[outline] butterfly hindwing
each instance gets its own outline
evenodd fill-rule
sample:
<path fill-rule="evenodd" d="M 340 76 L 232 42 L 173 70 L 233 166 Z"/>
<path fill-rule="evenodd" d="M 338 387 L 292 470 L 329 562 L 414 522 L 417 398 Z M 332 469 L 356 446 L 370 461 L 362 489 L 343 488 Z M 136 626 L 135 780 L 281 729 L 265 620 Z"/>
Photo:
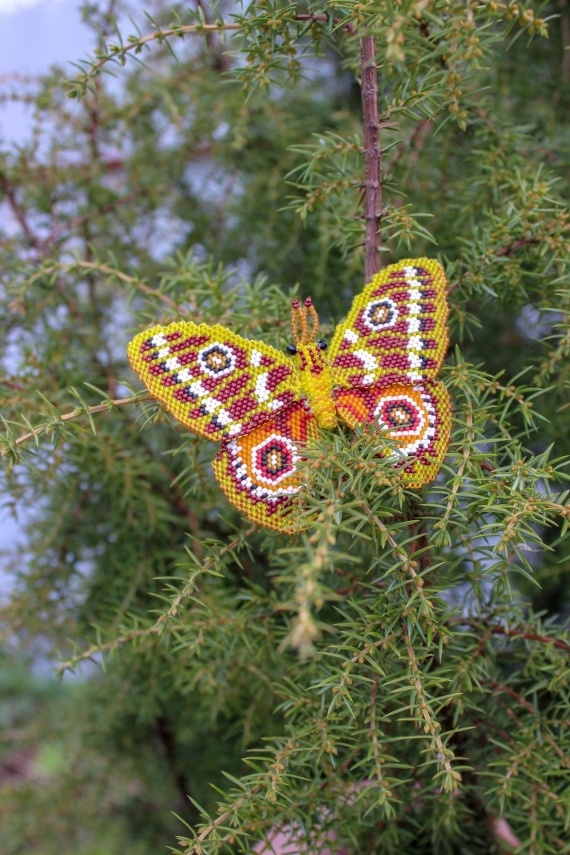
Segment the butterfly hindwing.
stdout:
<path fill-rule="evenodd" d="M 215 476 L 229 500 L 249 518 L 268 527 L 289 532 L 298 530 L 290 516 L 292 498 L 302 486 L 297 464 L 302 454 L 303 447 L 308 440 L 318 435 L 316 420 L 304 401 L 298 401 L 247 433 L 225 439 L 213 465 Z"/>
<path fill-rule="evenodd" d="M 349 388 L 365 387 L 378 384 L 388 386 L 394 383 L 415 383 L 436 378 L 447 350 L 448 339 L 446 323 L 448 312 L 446 297 L 447 281 L 442 267 L 436 260 L 422 258 L 414 260 L 405 260 L 389 266 L 377 274 L 354 301 L 345 322 L 337 327 L 329 348 L 329 359 L 334 385 Z"/>
<path fill-rule="evenodd" d="M 263 343 L 248 340 L 219 325 L 194 324 L 190 322 L 176 322 L 166 326 L 155 326 L 136 336 L 129 344 L 128 353 L 132 366 L 149 390 L 179 422 L 206 438 L 215 440 L 239 435 L 270 419 L 279 411 L 287 409 L 299 396 L 298 381 L 293 366 L 284 354 Z"/>
<path fill-rule="evenodd" d="M 387 432 L 387 436 L 396 443 L 396 452 L 391 446 L 380 452 L 384 457 L 395 454 L 399 458 L 396 467 L 403 486 L 418 489 L 435 478 L 449 443 L 451 423 L 451 403 L 446 387 L 440 381 L 428 381 L 416 385 L 396 383 L 388 386 L 380 385 L 351 389 L 337 389 L 334 394 L 338 415 L 351 427 L 374 421 Z"/>

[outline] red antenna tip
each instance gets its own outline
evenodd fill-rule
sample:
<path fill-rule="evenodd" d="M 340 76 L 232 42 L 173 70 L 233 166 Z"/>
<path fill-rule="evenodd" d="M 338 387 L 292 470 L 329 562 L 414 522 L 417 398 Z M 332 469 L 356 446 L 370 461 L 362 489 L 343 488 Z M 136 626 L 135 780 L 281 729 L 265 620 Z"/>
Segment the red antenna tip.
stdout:
<path fill-rule="evenodd" d="M 299 302 L 297 299 L 293 299 L 292 301 L 292 305 L 293 309 L 298 309 L 299 307 Z"/>
<path fill-rule="evenodd" d="M 305 305 L 307 308 L 311 306 L 312 305 L 312 301 L 311 297 L 307 297 L 305 300 Z"/>

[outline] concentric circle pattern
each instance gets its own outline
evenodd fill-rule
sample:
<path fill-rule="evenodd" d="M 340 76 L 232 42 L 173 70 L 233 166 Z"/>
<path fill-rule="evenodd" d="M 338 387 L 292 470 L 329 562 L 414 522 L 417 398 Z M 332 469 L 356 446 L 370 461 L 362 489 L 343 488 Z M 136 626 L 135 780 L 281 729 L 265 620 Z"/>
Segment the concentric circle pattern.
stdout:
<path fill-rule="evenodd" d="M 197 362 L 204 373 L 211 377 L 221 378 L 227 376 L 235 371 L 237 362 L 235 353 L 232 348 L 220 342 L 217 342 L 199 351 L 197 357 Z"/>
<path fill-rule="evenodd" d="M 398 309 L 396 303 L 389 299 L 371 301 L 362 311 L 362 321 L 367 328 L 373 331 L 380 331 L 394 326 L 398 318 Z"/>

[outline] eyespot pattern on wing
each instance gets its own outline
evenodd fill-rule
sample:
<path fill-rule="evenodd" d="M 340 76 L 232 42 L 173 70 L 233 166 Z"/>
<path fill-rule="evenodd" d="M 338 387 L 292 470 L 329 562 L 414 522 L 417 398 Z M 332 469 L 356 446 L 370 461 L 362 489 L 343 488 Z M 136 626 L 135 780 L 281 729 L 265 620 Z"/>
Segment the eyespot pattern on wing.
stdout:
<path fill-rule="evenodd" d="M 435 478 L 449 444 L 451 425 L 451 402 L 446 388 L 440 381 L 429 381 L 422 384 L 409 385 L 396 383 L 389 386 L 379 385 L 354 389 L 339 389 L 335 391 L 335 402 L 339 416 L 351 427 L 375 421 L 381 429 L 385 429 L 389 438 L 395 443 L 395 451 L 389 447 L 381 448 L 378 453 L 382 456 L 396 455 L 395 465 L 398 469 L 402 484 L 413 489 L 418 489 Z"/>
<path fill-rule="evenodd" d="M 334 386 L 353 388 L 380 384 L 386 386 L 396 383 L 416 383 L 435 378 L 439 372 L 448 346 L 447 323 L 448 310 L 446 299 L 447 281 L 442 267 L 437 261 L 423 258 L 416 260 L 407 260 L 391 265 L 376 275 L 355 300 L 344 323 L 337 327 L 328 353 Z"/>
<path fill-rule="evenodd" d="M 316 421 L 304 401 L 299 401 L 246 434 L 225 441 L 213 464 L 216 477 L 228 499 L 250 518 L 270 528 L 292 532 L 297 528 L 289 513 L 295 495 L 299 490 L 302 484 L 298 470 L 298 462 L 302 458 L 303 448 L 310 439 L 319 435 Z"/>
<path fill-rule="evenodd" d="M 188 322 L 176 322 L 165 327 L 156 326 L 136 336 L 129 346 L 128 353 L 132 366 L 149 390 L 180 423 L 209 439 L 218 440 L 226 436 L 237 436 L 268 420 L 279 410 L 288 408 L 300 396 L 294 367 L 284 354 L 265 344 L 245 339 L 219 325 L 198 325 Z"/>

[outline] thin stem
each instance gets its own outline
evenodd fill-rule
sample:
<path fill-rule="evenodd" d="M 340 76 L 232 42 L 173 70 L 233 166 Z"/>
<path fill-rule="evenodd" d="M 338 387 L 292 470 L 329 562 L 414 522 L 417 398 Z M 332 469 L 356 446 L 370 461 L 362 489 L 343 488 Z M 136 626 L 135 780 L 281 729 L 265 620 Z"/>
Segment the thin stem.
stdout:
<path fill-rule="evenodd" d="M 184 855 L 191 855 L 191 853 L 202 853 L 203 851 L 199 844 L 203 842 L 221 825 L 223 825 L 236 815 L 241 808 L 251 797 L 255 795 L 267 784 L 261 782 L 254 786 L 250 787 L 245 795 L 241 797 L 232 805 L 207 826 L 203 828 L 196 838 L 196 844 L 190 844 L 186 850 Z M 227 840 L 230 835 L 226 835 L 223 840 Z"/>
<path fill-rule="evenodd" d="M 416 571 L 417 561 L 410 557 L 406 551 L 396 541 L 380 518 L 373 512 L 369 505 L 362 503 L 362 507 L 380 531 L 384 533 L 386 540 L 393 550 L 393 555 L 402 562 L 402 567 L 410 576 L 420 599 L 425 604 L 427 599 L 423 590 L 424 580 Z"/>
<path fill-rule="evenodd" d="M 470 457 L 471 451 L 471 444 L 473 441 L 473 415 L 471 409 L 466 413 L 467 437 L 467 441 L 463 450 L 463 459 L 457 471 L 443 516 L 437 525 L 437 528 L 442 531 L 446 529 L 449 520 L 459 491 L 464 484 L 464 473 Z"/>
<path fill-rule="evenodd" d="M 178 616 L 182 602 L 192 594 L 196 587 L 195 580 L 199 574 L 203 575 L 215 566 L 216 562 L 225 555 L 239 547 L 243 543 L 258 529 L 256 522 L 241 533 L 215 554 L 210 556 L 203 564 L 199 570 L 192 574 L 190 578 L 175 597 L 172 600 L 168 611 L 160 616 L 152 628 L 152 632 L 162 633 L 168 621 Z"/>
<path fill-rule="evenodd" d="M 70 265 L 59 265 L 63 268 L 68 267 L 74 267 L 86 269 L 92 269 L 104 274 L 113 276 L 126 283 L 131 285 L 155 298 L 160 300 L 174 310 L 183 314 L 188 314 L 188 311 L 184 311 L 177 303 L 165 294 L 158 292 L 143 282 L 139 279 L 107 265 L 88 261 L 76 260 Z"/>
<path fill-rule="evenodd" d="M 161 301 L 179 315 L 190 316 L 191 310 L 182 306 L 167 295 L 155 290 L 138 277 L 132 276 L 103 263 L 78 259 L 68 262 L 56 262 L 48 261 L 33 274 L 28 281 L 30 285 L 36 280 L 56 270 L 67 271 L 77 269 L 93 270 L 101 274 L 110 276 L 145 293 L 154 298 Z"/>
<path fill-rule="evenodd" d="M 542 635 L 527 629 L 512 628 L 510 629 L 501 625 L 495 625 L 485 626 L 484 622 L 466 618 L 462 618 L 457 621 L 457 625 L 465 625 L 477 630 L 483 625 L 488 633 L 500 635 L 507 637 L 516 637 L 535 642 L 551 645 L 566 652 L 570 652 L 570 644 L 560 639 Z"/>
<path fill-rule="evenodd" d="M 360 663 L 365 656 L 371 655 L 372 651 L 392 642 L 396 640 L 396 633 L 392 633 L 384 637 L 383 637 L 368 645 L 361 651 L 355 654 L 349 661 L 353 664 Z"/>
<path fill-rule="evenodd" d="M 76 666 L 82 662 L 90 659 L 94 662 L 98 662 L 94 657 L 98 656 L 102 653 L 112 651 L 129 642 L 144 637 L 151 638 L 150 631 L 147 627 L 130 631 L 116 637 L 110 641 L 92 645 L 78 655 L 60 663 L 57 670 L 57 674 L 61 676 L 68 670 L 73 671 Z M 152 644 L 156 643 L 155 637 L 152 635 Z"/>
<path fill-rule="evenodd" d="M 382 763 L 378 737 L 378 732 L 376 710 L 377 694 L 379 675 L 375 673 L 372 683 L 370 701 L 370 734 L 372 745 L 376 776 L 379 784 L 382 788 L 384 785 L 384 780 L 382 770 Z"/>
<path fill-rule="evenodd" d="M 509 257 L 513 252 L 522 247 L 529 245 L 537 245 L 540 241 L 535 238 L 528 237 L 519 239 L 508 244 L 495 251 L 494 255 L 498 257 Z"/>
<path fill-rule="evenodd" d="M 108 411 L 115 406 L 121 406 L 148 400 L 153 400 L 152 396 L 148 394 L 142 394 L 129 397 L 109 400 L 101 404 L 88 407 L 78 407 L 72 411 L 61 415 L 57 417 L 57 422 L 63 422 L 75 419 L 85 415 L 91 415 L 96 413 Z M 51 420 L 50 423 L 41 425 L 15 439 L 13 445 L 18 446 L 26 442 L 30 439 L 37 437 L 46 432 L 55 424 Z M 6 452 L 2 450 L 0 453 L 5 456 Z"/>
<path fill-rule="evenodd" d="M 24 234 L 29 245 L 34 249 L 41 253 L 44 248 L 42 242 L 34 232 L 29 223 L 24 209 L 17 199 L 16 191 L 5 172 L 0 172 L 0 190 L 4 195 L 11 209 L 13 214 Z"/>
<path fill-rule="evenodd" d="M 446 748 L 439 733 L 439 724 L 435 718 L 422 683 L 420 666 L 407 632 L 404 630 L 403 634 L 404 642 L 408 656 L 411 674 L 412 684 L 415 690 L 418 706 L 425 723 L 424 728 L 425 732 L 431 736 L 436 749 L 438 762 L 443 766 L 446 774 L 444 781 L 444 791 L 450 791 L 462 779 L 459 772 L 453 770 L 450 760 L 453 755 L 451 751 Z"/>
<path fill-rule="evenodd" d="M 110 46 L 110 52 L 98 58 L 79 79 L 85 81 L 97 77 L 103 67 L 110 61 L 117 60 L 133 50 L 138 54 L 144 45 L 156 40 L 161 42 L 173 36 L 182 37 L 186 34 L 215 34 L 219 37 L 223 31 L 238 31 L 243 29 L 243 23 L 230 23 L 220 20 L 215 23 L 204 23 L 185 25 L 163 29 L 158 29 L 133 41 L 127 45 L 115 46 Z M 293 20 L 300 22 L 311 22 L 328 24 L 330 20 L 328 15 L 300 14 L 293 16 Z M 356 29 L 351 22 L 346 22 L 341 26 L 348 35 L 356 35 Z M 338 25 L 338 19 L 333 19 L 333 24 Z M 201 0 L 198 0 L 197 6 L 202 7 Z"/>
<path fill-rule="evenodd" d="M 242 25 L 238 23 L 230 23 L 220 22 L 215 24 L 202 24 L 182 25 L 178 27 L 156 30 L 134 41 L 127 45 L 122 45 L 120 48 L 108 55 L 103 56 L 92 64 L 85 76 L 87 78 L 91 78 L 96 77 L 101 68 L 110 61 L 126 54 L 133 50 L 140 51 L 141 47 L 152 41 L 159 40 L 161 41 L 172 36 L 176 36 L 181 37 L 185 34 L 196 33 L 219 32 L 223 30 L 238 30 L 242 29 Z"/>
<path fill-rule="evenodd" d="M 378 92 L 377 69 L 375 58 L 375 40 L 373 36 L 364 36 L 360 42 L 361 90 L 363 117 L 365 173 L 364 188 L 365 249 L 365 283 L 369 282 L 381 267 L 381 233 L 380 229 L 382 213 L 382 152 L 380 140 L 380 126 L 378 112 Z"/>

